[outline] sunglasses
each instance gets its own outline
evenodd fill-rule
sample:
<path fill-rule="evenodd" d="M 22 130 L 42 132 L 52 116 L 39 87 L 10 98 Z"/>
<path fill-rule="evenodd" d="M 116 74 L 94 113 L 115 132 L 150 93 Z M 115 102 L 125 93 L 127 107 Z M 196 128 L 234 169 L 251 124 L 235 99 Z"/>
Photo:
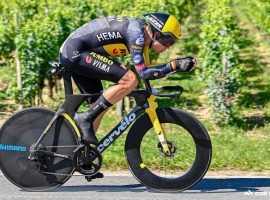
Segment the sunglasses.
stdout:
<path fill-rule="evenodd" d="M 176 39 L 173 37 L 169 35 L 158 35 L 160 36 L 156 36 L 158 37 L 156 38 L 158 42 L 159 42 L 166 47 L 168 47 L 172 45 L 176 42 Z"/>

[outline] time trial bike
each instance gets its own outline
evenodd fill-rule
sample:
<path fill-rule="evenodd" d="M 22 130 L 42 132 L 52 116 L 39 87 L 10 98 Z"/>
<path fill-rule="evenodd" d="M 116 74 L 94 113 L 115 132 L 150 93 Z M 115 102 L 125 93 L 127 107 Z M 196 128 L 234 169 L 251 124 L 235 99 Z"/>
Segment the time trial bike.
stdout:
<path fill-rule="evenodd" d="M 100 140 L 98 145 L 87 145 L 82 142 L 80 129 L 73 118 L 79 107 L 86 98 L 93 97 L 101 94 L 73 94 L 71 77 L 72 73 L 60 64 L 56 62 L 51 62 L 52 67 L 48 75 L 58 72 L 64 77 L 65 100 L 57 112 L 44 108 L 26 108 L 15 113 L 3 124 L 0 130 L 0 165 L 2 172 L 12 183 L 21 188 L 33 191 L 43 191 L 52 189 L 65 183 L 77 171 L 89 181 L 98 173 L 102 165 L 102 154 L 130 127 L 125 143 L 125 152 L 126 160 L 130 170 L 136 179 L 148 188 L 164 192 L 173 192 L 186 190 L 201 180 L 209 168 L 212 152 L 211 141 L 206 129 L 193 115 L 176 108 L 160 108 L 155 98 L 179 98 L 183 91 L 182 86 L 166 86 L 159 88 L 152 88 L 149 80 L 144 80 L 145 88 L 132 91 L 129 95 L 135 99 L 136 107 L 119 122 L 107 135 Z"/>

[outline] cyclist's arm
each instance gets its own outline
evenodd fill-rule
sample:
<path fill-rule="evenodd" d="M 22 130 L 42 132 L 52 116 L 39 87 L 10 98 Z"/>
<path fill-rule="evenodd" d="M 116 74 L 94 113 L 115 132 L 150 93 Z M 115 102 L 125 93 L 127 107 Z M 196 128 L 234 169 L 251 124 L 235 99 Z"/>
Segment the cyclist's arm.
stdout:
<path fill-rule="evenodd" d="M 171 63 L 155 66 L 153 66 L 146 68 L 140 72 L 140 75 L 142 79 L 158 79 L 164 77 L 169 73 L 173 71 L 184 72 L 188 72 L 195 68 L 196 64 L 196 59 L 191 57 L 185 57 L 187 58 L 177 59 L 170 62 Z"/>
<path fill-rule="evenodd" d="M 142 79 L 155 79 L 163 77 L 168 73 L 172 71 L 171 63 L 162 65 L 148 67 L 150 62 L 149 60 L 149 56 L 148 49 L 145 45 L 145 37 L 142 28 L 137 28 L 140 26 L 138 22 L 137 26 L 129 27 L 128 32 L 129 47 L 131 56 L 131 59 L 136 69 L 136 70 Z"/>
<path fill-rule="evenodd" d="M 161 65 L 148 67 L 146 66 L 149 66 L 149 60 L 148 47 L 145 47 L 145 36 L 143 31 L 144 29 L 140 26 L 139 21 L 137 24 L 136 22 L 129 27 L 127 32 L 128 36 L 130 53 L 131 55 L 131 59 L 138 73 L 142 79 L 158 79 L 164 77 L 169 73 L 175 70 L 177 70 L 181 71 L 181 69 L 185 66 L 190 66 L 191 64 L 189 60 L 187 63 L 185 59 L 179 59 L 172 61 L 169 63 Z M 189 71 L 189 67 L 185 67 L 188 69 L 182 70 L 182 71 Z"/>
<path fill-rule="evenodd" d="M 143 79 L 148 79 L 152 80 L 153 79 L 157 79 L 167 76 L 165 75 L 173 71 L 173 69 L 171 63 L 167 63 L 169 64 L 157 65 L 159 66 L 153 66 L 146 68 L 142 71 L 140 73 L 140 77 Z"/>

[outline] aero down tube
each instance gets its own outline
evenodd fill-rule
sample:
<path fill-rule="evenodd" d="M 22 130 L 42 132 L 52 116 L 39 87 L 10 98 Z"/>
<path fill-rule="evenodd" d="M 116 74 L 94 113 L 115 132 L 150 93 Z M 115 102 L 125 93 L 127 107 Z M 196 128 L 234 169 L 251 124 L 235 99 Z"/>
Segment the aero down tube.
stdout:
<path fill-rule="evenodd" d="M 136 106 L 127 116 L 110 131 L 99 143 L 97 148 L 100 153 L 101 153 L 104 151 L 127 129 L 143 112 L 144 114 L 144 108 L 140 107 L 141 106 Z"/>

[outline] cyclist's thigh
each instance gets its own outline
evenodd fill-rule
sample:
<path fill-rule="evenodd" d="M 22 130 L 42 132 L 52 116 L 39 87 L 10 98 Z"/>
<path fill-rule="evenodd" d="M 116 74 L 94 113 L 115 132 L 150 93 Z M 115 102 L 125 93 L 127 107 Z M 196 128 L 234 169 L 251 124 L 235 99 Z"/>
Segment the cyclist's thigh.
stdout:
<path fill-rule="evenodd" d="M 127 73 L 128 69 L 124 66 L 116 61 L 110 58 L 100 54 L 93 52 L 90 51 L 78 52 L 75 51 L 78 55 L 74 56 L 74 51 L 72 53 L 69 48 L 67 55 L 67 58 L 64 58 L 60 59 L 63 64 L 67 63 L 67 62 L 63 62 L 63 60 L 68 60 L 68 63 L 66 66 L 74 73 L 83 76 L 94 79 L 111 81 L 116 83 Z"/>
<path fill-rule="evenodd" d="M 83 76 L 73 73 L 72 77 L 74 81 L 79 89 L 81 93 L 85 94 L 89 94 L 98 93 L 102 92 L 103 88 L 102 85 L 101 80 L 94 79 Z M 95 97 L 87 98 L 87 100 L 89 103 L 90 104 L 95 102 L 99 97 L 99 96 Z"/>
<path fill-rule="evenodd" d="M 98 54 L 94 52 L 83 52 L 81 56 L 80 67 L 81 65 L 80 70 L 84 71 L 82 72 L 84 73 L 89 72 L 89 76 L 96 79 L 105 80 L 111 81 L 116 83 L 127 73 L 128 69 L 116 61 L 110 58 L 100 54 Z"/>

